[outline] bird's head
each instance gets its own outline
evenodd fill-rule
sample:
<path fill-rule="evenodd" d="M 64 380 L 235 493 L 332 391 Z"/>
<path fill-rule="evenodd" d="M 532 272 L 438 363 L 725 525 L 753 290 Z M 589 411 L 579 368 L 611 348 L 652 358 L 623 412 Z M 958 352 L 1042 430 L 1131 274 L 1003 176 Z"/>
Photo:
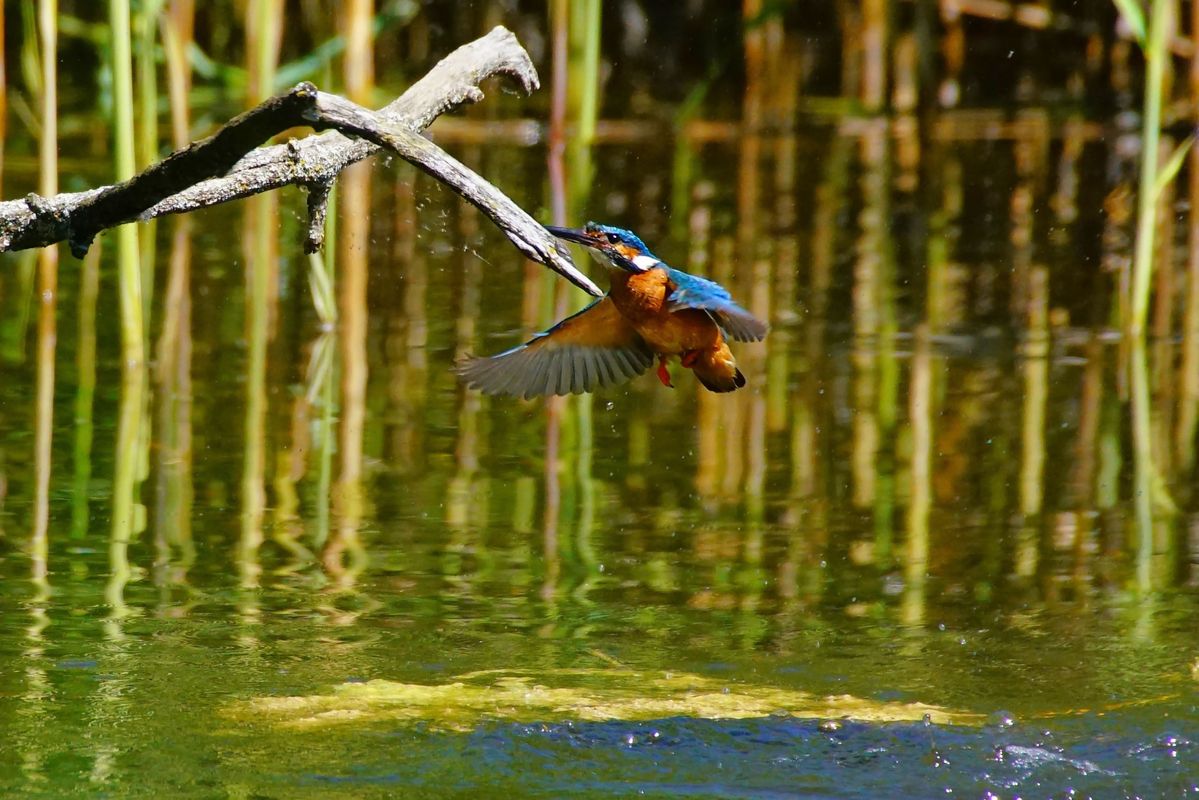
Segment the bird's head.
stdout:
<path fill-rule="evenodd" d="M 553 226 L 545 226 L 553 235 L 561 239 L 579 244 L 586 248 L 599 263 L 609 267 L 635 273 L 645 272 L 663 262 L 652 254 L 642 240 L 630 231 L 615 227 L 589 222 L 582 229 L 576 229 Z"/>

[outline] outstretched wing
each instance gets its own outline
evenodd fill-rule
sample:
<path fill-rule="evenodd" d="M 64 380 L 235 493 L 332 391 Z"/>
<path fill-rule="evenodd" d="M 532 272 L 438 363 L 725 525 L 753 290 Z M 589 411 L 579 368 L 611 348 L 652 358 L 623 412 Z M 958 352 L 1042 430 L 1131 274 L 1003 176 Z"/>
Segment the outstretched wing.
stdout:
<path fill-rule="evenodd" d="M 528 398 L 539 395 L 559 395 L 592 391 L 597 388 L 622 382 L 642 373 L 653 363 L 654 356 L 647 344 L 620 313 L 610 298 L 606 296 L 517 347 L 491 357 L 469 357 L 456 365 L 455 370 L 469 386 L 490 394 L 503 394 Z"/>
<path fill-rule="evenodd" d="M 769 326 L 733 301 L 728 291 L 713 281 L 668 267 L 667 275 L 672 287 L 667 299 L 668 309 L 674 311 L 689 308 L 707 310 L 729 338 L 739 341 L 759 341 L 765 338 Z"/>

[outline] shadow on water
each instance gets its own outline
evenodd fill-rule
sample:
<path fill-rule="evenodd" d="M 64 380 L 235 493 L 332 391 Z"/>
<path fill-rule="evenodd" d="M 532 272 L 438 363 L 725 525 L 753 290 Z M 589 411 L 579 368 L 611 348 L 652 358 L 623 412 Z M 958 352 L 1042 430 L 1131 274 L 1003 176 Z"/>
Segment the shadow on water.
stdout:
<path fill-rule="evenodd" d="M 924 796 L 932 790 L 979 795 L 1184 795 L 1198 790 L 1199 546 L 1194 445 L 1199 408 L 1199 283 L 1181 279 L 1155 311 L 1158 337 L 1139 348 L 1113 331 L 1131 252 L 1130 151 L 1120 131 L 1031 105 L 1010 115 L 976 111 L 873 115 L 887 68 L 920 69 L 916 39 L 899 43 L 896 64 L 861 63 L 861 98 L 817 113 L 801 89 L 819 78 L 781 22 L 746 2 L 745 93 L 709 98 L 710 105 L 738 103 L 739 124 L 704 119 L 704 102 L 667 122 L 594 120 L 597 97 L 558 96 L 545 145 L 493 137 L 511 108 L 489 102 L 432 128 L 440 142 L 542 219 L 576 224 L 590 218 L 630 226 L 673 265 L 719 280 L 774 329 L 765 343 L 736 348 L 750 386 L 728 396 L 705 393 L 685 374 L 670 391 L 648 376 L 591 397 L 536 403 L 466 393 L 449 370 L 454 357 L 509 348 L 583 299 L 523 260 L 471 208 L 409 167 L 376 160 L 341 181 L 323 262 L 299 253 L 303 198 L 291 193 L 158 224 L 149 369 L 122 369 L 114 247 L 60 273 L 55 372 L 47 375 L 33 261 L 7 259 L 0 277 L 0 714 L 3 792 L 277 796 L 388 796 L 409 792 L 471 796 Z M 476 670 L 524 670 L 542 678 L 585 667 L 584 687 L 599 692 L 618 670 L 695 675 L 720 684 L 955 709 L 984 723 L 819 720 L 784 706 L 742 721 L 716 714 L 597 720 L 580 711 L 524 716 L 497 702 L 460 731 L 384 716 L 310 732 L 228 715 L 231 704 L 329 697 L 370 680 L 443 687 Z M 593 42 L 557 29 L 547 46 L 567 59 L 553 91 L 595 70 Z M 942 82 L 898 86 L 951 99 L 966 90 L 952 45 Z M 1175 224 L 1179 241 L 1199 231 L 1199 203 L 1190 202 Z M 555 15 L 598 13 L 598 4 L 552 3 Z M 11 194 L 33 188 L 33 174 L 6 171 Z M 345 79 L 369 93 L 369 74 Z M 965 34 L 947 21 L 947 45 Z"/>

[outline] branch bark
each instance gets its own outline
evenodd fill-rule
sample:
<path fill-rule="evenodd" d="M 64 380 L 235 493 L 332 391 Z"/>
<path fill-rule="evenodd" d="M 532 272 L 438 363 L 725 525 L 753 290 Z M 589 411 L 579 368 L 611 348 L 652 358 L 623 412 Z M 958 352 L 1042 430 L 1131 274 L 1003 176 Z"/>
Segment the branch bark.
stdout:
<path fill-rule="evenodd" d="M 499 26 L 485 36 L 454 51 L 393 102 L 376 113 L 304 83 L 235 118 L 211 136 L 177 151 L 125 183 L 45 199 L 33 193 L 22 200 L 0 202 L 0 252 L 44 246 L 66 240 L 77 257 L 83 256 L 98 232 L 124 223 L 195 210 L 289 185 L 308 187 L 309 224 L 304 245 L 310 251 L 320 247 L 328 193 L 341 170 L 385 147 L 442 181 L 489 216 L 522 253 L 556 271 L 596 297 L 603 292 L 574 267 L 565 248 L 503 193 L 419 134 L 435 117 L 459 104 L 483 99 L 478 83 L 500 73 L 514 78 L 527 93 L 538 87 L 537 73 L 524 50 L 511 32 Z M 257 147 L 272 136 L 301 124 L 333 130 L 275 146 Z"/>

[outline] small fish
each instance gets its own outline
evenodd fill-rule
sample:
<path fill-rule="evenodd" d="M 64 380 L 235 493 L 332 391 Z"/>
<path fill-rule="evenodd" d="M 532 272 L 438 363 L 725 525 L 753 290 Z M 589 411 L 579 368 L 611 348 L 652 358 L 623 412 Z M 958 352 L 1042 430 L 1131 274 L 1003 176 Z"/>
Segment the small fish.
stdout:
<path fill-rule="evenodd" d="M 546 226 L 556 237 L 585 246 L 596 261 L 608 268 L 611 289 L 603 297 L 521 345 L 490 357 L 467 357 L 454 367 L 467 384 L 486 393 L 528 397 L 586 392 L 623 382 L 643 373 L 658 359 L 657 375 L 665 386 L 672 387 L 666 359 L 675 355 L 710 392 L 730 392 L 746 384 L 726 340 L 761 341 L 769 327 L 732 300 L 729 293 L 718 283 L 671 268 L 654 254 L 630 231 L 590 222 L 581 229 Z"/>

